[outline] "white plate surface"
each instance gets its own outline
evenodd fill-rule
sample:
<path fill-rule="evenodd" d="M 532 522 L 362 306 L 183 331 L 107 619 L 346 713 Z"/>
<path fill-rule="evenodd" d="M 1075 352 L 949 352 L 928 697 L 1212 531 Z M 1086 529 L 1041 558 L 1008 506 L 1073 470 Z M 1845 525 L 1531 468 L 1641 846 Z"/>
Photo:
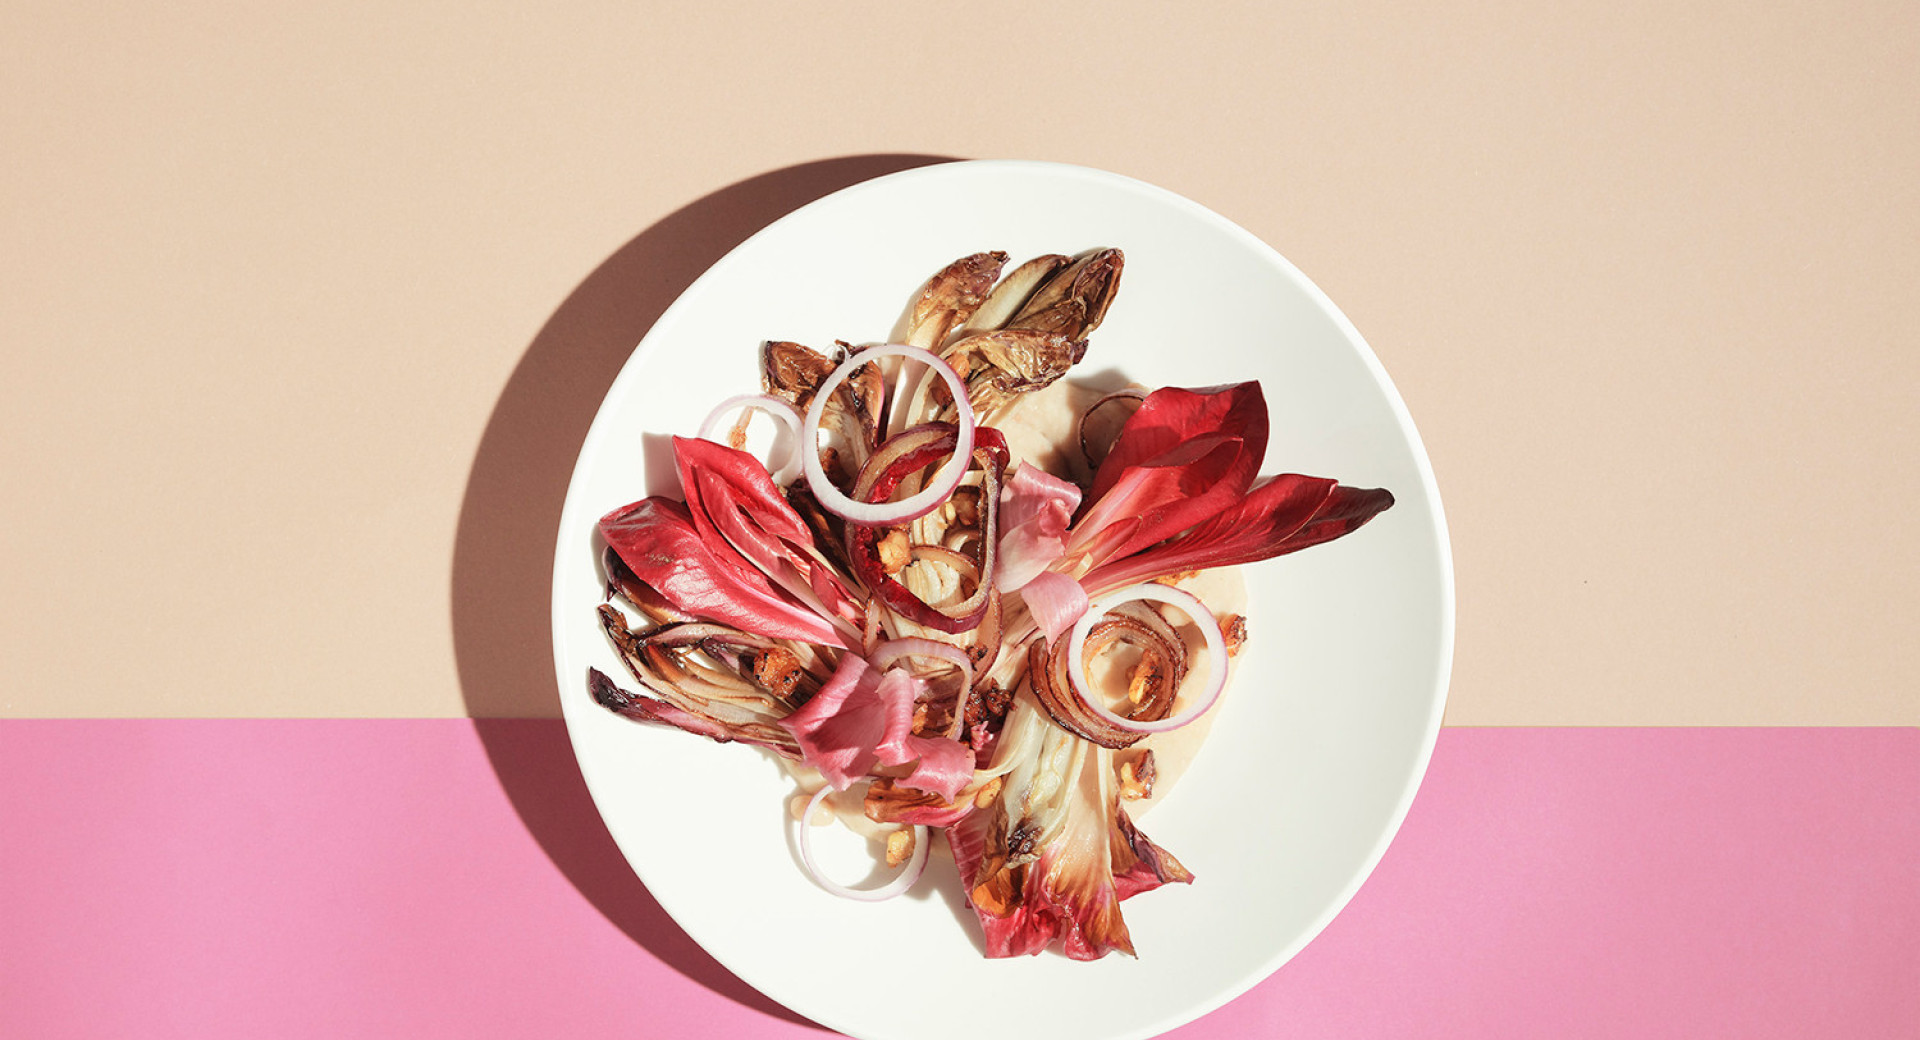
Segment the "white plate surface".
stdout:
<path fill-rule="evenodd" d="M 1370 348 L 1327 298 L 1277 252 L 1220 216 L 1163 189 L 1097 170 L 1034 162 L 980 161 L 921 168 L 868 181 L 797 210 L 740 245 L 693 284 L 653 327 L 613 384 L 582 448 L 562 515 L 553 592 L 555 654 L 566 722 L 588 786 L 615 840 L 657 901 L 714 957 L 769 997 L 818 1022 L 860 1038 L 1137 1038 L 1170 1030 L 1232 999 L 1280 967 L 1344 906 L 1383 854 L 1420 784 L 1441 718 L 1453 644 L 1453 586 L 1447 534 L 1429 464 L 1405 407 Z M 602 591 L 593 525 L 603 513 L 648 494 L 676 490 L 666 436 L 691 433 L 722 396 L 757 390 L 757 346 L 769 337 L 819 345 L 884 340 L 910 294 L 945 262 L 982 249 L 1006 250 L 1014 260 L 1101 246 L 1123 248 L 1127 263 L 1118 295 L 1081 369 L 1118 370 L 1147 385 L 1201 386 L 1260 379 L 1273 417 L 1264 473 L 1304 472 L 1394 491 L 1397 505 L 1348 538 L 1247 568 L 1251 641 L 1204 754 L 1141 828 L 1197 874 L 1195 883 L 1142 894 L 1123 905 L 1140 955 L 1079 964 L 1059 955 L 987 961 L 949 863 L 937 863 L 912 894 L 885 904 L 855 904 L 820 891 L 797 867 L 784 812 L 791 785 L 760 752 L 629 722 L 598 708 L 585 691 L 589 666 L 626 679 L 593 616 Z"/>

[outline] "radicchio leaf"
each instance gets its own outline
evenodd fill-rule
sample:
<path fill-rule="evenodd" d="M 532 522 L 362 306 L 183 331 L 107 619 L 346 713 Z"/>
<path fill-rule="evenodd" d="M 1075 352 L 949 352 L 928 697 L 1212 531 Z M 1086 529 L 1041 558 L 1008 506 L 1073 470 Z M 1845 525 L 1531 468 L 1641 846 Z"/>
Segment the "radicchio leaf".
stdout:
<path fill-rule="evenodd" d="M 844 655 L 836 672 L 813 698 L 778 724 L 794 737 L 807 762 L 819 769 L 833 787 L 842 790 L 880 766 L 916 765 L 899 783 L 952 799 L 971 778 L 974 764 L 973 750 L 953 739 L 913 735 L 911 727 L 916 696 L 925 685 L 902 668 L 877 673 L 860 655 Z"/>
<path fill-rule="evenodd" d="M 1241 502 L 1172 541 L 1098 568 L 1083 579 L 1085 587 L 1102 592 L 1166 574 L 1253 562 L 1286 554 L 1344 536 L 1393 505 L 1394 498 L 1388 490 L 1351 488 L 1328 479 L 1288 474 L 1272 478 L 1252 490 Z"/>
<path fill-rule="evenodd" d="M 999 554 L 993 583 L 1004 594 L 1021 588 L 1066 553 L 1067 526 L 1082 497 L 1079 489 L 1070 482 L 1054 476 L 1032 463 L 1023 463 L 1016 468 L 1001 495 Z"/>
<path fill-rule="evenodd" d="M 1094 567 L 1165 540 L 1229 508 L 1251 486 L 1263 459 L 1268 431 L 1266 406 L 1257 381 L 1197 390 L 1166 388 L 1151 393 L 1125 424 L 1116 443 L 1100 465 L 1073 530 L 1068 549 Z"/>
<path fill-rule="evenodd" d="M 1049 571 L 1034 577 L 1022 590 L 1022 597 L 1035 621 L 1049 643 L 1058 643 L 1089 608 L 1090 600 L 1082 584 L 1065 574 Z"/>
<path fill-rule="evenodd" d="M 699 532 L 685 506 L 668 498 L 652 497 L 611 512 L 601 519 L 598 526 L 608 545 L 637 576 L 681 611 L 764 636 L 843 647 L 847 642 L 830 621 L 786 596 L 759 572 L 745 565 L 728 545 L 715 546 Z"/>
<path fill-rule="evenodd" d="M 819 599 L 815 609 L 828 617 L 849 621 L 860 616 L 853 595 L 837 575 L 803 548 L 812 545 L 812 533 L 806 521 L 790 506 L 760 461 L 750 454 L 707 440 L 675 437 L 673 444 L 688 511 L 695 526 L 716 558 L 739 569 L 758 571 L 797 600 Z"/>
<path fill-rule="evenodd" d="M 1287 474 L 1254 485 L 1268 435 L 1266 404 L 1257 381 L 1201 390 L 1166 388 L 1152 392 L 1129 420 L 1100 467 L 1068 540 L 1068 557 L 1061 567 L 1072 567 L 1089 593 L 1095 594 L 1148 578 L 1263 560 L 1336 538 L 1353 530 L 1394 503 L 1390 492 L 1341 486 L 1329 479 Z"/>

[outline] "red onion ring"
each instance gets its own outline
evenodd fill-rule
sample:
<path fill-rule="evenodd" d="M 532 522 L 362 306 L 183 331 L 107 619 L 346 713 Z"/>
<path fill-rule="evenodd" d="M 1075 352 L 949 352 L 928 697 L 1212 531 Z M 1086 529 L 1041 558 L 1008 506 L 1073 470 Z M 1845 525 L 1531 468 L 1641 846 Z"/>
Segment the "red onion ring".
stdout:
<path fill-rule="evenodd" d="M 965 384 L 949 365 L 928 350 L 904 344 L 885 344 L 866 348 L 848 356 L 815 390 L 800 430 L 802 469 L 816 500 L 823 508 L 851 522 L 867 526 L 889 526 L 922 517 L 948 499 L 962 481 L 971 461 L 974 441 L 975 415 L 968 401 Z M 864 503 L 841 492 L 825 475 L 816 446 L 825 407 L 837 387 L 859 366 L 886 357 L 900 357 L 925 363 L 948 385 L 956 403 L 958 437 L 952 454 L 924 489 L 898 502 Z"/>
<path fill-rule="evenodd" d="M 1074 625 L 1068 643 L 1067 671 L 1071 690 L 1084 707 L 1115 727 L 1128 732 L 1153 734 L 1178 729 L 1200 718 L 1217 702 L 1227 679 L 1227 657 L 1224 636 L 1213 613 L 1190 593 L 1164 584 L 1148 582 L 1127 587 L 1097 598 Z M 1087 636 L 1093 624 L 1116 606 L 1135 600 L 1145 600 L 1168 604 L 1182 610 L 1201 631 L 1208 653 L 1208 674 L 1199 694 L 1185 710 L 1156 721 L 1144 722 L 1123 717 L 1107 709 L 1088 686 L 1083 658 Z"/>
<path fill-rule="evenodd" d="M 714 436 L 724 418 L 737 408 L 761 411 L 787 427 L 793 438 L 787 458 L 777 471 L 771 468 L 771 452 L 768 460 L 771 479 L 778 485 L 784 486 L 791 483 L 800 473 L 803 437 L 801 416 L 788 402 L 772 396 L 747 394 L 731 397 L 722 402 L 711 411 L 700 428 L 699 437 L 719 443 L 727 443 Z"/>
<path fill-rule="evenodd" d="M 1131 400 L 1142 403 L 1148 395 L 1144 389 L 1128 387 L 1105 395 L 1088 407 L 1081 415 L 1076 424 L 1077 437 L 1082 454 L 1090 466 L 1097 469 L 1104 460 L 1106 453 L 1102 453 L 1101 458 L 1095 459 L 1087 438 L 1086 424 L 1093 414 L 1106 405 L 1121 400 Z M 1140 407 L 1136 402 L 1135 411 Z"/>
<path fill-rule="evenodd" d="M 800 819 L 798 846 L 804 866 L 814 882 L 831 893 L 853 900 L 876 902 L 893 898 L 907 891 L 921 876 L 927 863 L 929 847 L 928 828 L 923 825 L 913 826 L 914 851 L 900 873 L 883 886 L 865 890 L 846 887 L 826 877 L 814 861 L 810 835 L 814 811 L 834 789 L 828 784 L 813 795 Z"/>

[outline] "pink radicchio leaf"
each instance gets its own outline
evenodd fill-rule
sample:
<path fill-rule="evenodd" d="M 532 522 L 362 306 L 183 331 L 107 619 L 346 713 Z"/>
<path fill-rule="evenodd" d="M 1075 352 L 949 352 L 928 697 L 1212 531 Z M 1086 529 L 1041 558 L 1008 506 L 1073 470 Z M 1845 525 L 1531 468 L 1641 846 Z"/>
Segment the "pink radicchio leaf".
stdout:
<path fill-rule="evenodd" d="M 1388 490 L 1351 488 L 1326 478 L 1286 474 L 1265 481 L 1230 508 L 1191 529 L 1184 536 L 1098 568 L 1083 578 L 1083 586 L 1097 593 L 1167 574 L 1254 562 L 1290 553 L 1346 535 L 1393 505 L 1394 498 Z"/>
<path fill-rule="evenodd" d="M 880 765 L 899 766 L 914 763 L 912 771 L 897 781 L 900 785 L 928 792 L 951 802 L 972 779 L 975 767 L 975 754 L 969 745 L 950 738 L 918 736 L 911 733 L 911 719 L 913 708 L 913 689 L 921 685 L 903 670 L 894 669 L 882 681 L 883 686 L 897 677 L 907 689 L 903 699 L 898 694 L 888 701 L 890 712 L 888 737 L 877 749 Z"/>
<path fill-rule="evenodd" d="M 684 504 L 656 496 L 615 510 L 600 519 L 599 528 L 609 547 L 636 576 L 680 611 L 760 635 L 830 645 L 845 645 L 845 640 L 829 620 L 787 598 L 763 575 L 739 561 L 730 546 L 716 546 L 701 536 Z"/>
<path fill-rule="evenodd" d="M 924 684 L 900 668 L 879 674 L 863 658 L 851 653 L 844 656 L 832 677 L 813 698 L 778 724 L 793 735 L 805 762 L 817 768 L 834 788 L 842 790 L 882 766 L 896 767 L 917 762 L 911 773 L 896 782 L 951 800 L 972 777 L 974 761 L 971 749 L 955 740 L 912 735 L 911 728 L 916 696 Z"/>
<path fill-rule="evenodd" d="M 1067 527 L 1082 498 L 1080 491 L 1074 484 L 1052 475 L 1034 464 L 1024 463 L 1017 467 L 1001 496 L 999 556 L 993 580 L 1001 593 L 1018 590 L 1065 554 Z"/>
<path fill-rule="evenodd" d="M 1068 550 L 1094 568 L 1172 537 L 1228 509 L 1251 487 L 1263 459 L 1268 431 L 1267 407 L 1257 381 L 1197 390 L 1166 388 L 1151 393 L 1126 424 L 1096 474 L 1068 543 Z"/>
<path fill-rule="evenodd" d="M 1020 591 L 1031 614 L 1050 644 L 1057 643 L 1071 629 L 1089 607 L 1089 598 L 1082 584 L 1069 576 L 1054 571 L 1046 571 L 1034 577 Z"/>

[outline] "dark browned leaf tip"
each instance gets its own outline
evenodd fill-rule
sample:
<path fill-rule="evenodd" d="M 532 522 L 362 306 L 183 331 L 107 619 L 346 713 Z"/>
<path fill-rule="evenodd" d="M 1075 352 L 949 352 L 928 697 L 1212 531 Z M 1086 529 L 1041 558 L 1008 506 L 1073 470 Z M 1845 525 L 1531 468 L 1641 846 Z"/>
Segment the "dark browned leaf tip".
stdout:
<path fill-rule="evenodd" d="M 589 691 L 597 704 L 617 712 L 631 708 L 634 702 L 633 696 L 621 689 L 606 675 L 597 669 L 589 668 Z"/>

